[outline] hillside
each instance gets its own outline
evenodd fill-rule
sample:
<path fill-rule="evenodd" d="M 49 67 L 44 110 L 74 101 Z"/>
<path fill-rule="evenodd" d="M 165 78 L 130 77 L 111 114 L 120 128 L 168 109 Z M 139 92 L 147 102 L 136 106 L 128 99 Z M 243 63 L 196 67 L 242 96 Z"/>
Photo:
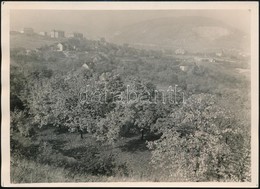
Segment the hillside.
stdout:
<path fill-rule="evenodd" d="M 13 48 L 21 46 L 25 48 L 36 48 L 47 43 L 54 44 L 55 40 L 34 36 L 30 37 L 21 35 L 12 36 L 10 55 L 11 62 L 10 69 L 10 108 L 11 182 L 17 183 L 70 182 L 136 181 L 161 182 L 172 182 L 237 181 L 246 182 L 250 180 L 250 76 L 249 57 L 232 56 L 226 52 L 219 56 L 214 53 L 185 54 L 181 55 L 152 50 L 141 50 L 125 45 L 121 46 L 101 40 L 88 40 L 66 39 L 63 43 L 65 47 L 76 46 L 59 51 L 51 46 L 46 46 L 35 51 L 29 51 Z M 215 37 L 226 35 L 227 31 L 222 28 L 213 32 Z M 202 30 L 203 36 L 211 36 L 203 33 L 207 30 Z"/>
<path fill-rule="evenodd" d="M 110 40 L 119 43 L 128 43 L 132 45 L 141 47 L 162 48 L 160 47 L 172 49 L 180 48 L 184 48 L 189 51 L 197 52 L 202 51 L 213 49 L 226 48 L 246 48 L 245 42 L 249 38 L 244 33 L 227 25 L 220 21 L 209 18 L 203 17 L 178 17 L 174 18 L 162 18 L 156 19 L 140 22 L 136 24 L 130 25 L 118 31 L 112 35 Z"/>
<path fill-rule="evenodd" d="M 50 45 L 55 43 L 59 41 L 58 40 L 53 38 L 45 37 L 37 35 L 27 36 L 29 35 L 15 34 L 11 34 L 10 37 L 10 45 L 11 49 L 14 48 L 18 48 L 35 49 L 45 45 Z"/>

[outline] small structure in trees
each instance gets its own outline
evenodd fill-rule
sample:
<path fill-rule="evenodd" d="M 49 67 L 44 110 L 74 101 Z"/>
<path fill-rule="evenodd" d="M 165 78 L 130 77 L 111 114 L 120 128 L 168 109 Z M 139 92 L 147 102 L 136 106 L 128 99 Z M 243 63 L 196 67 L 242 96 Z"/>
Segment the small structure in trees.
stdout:
<path fill-rule="evenodd" d="M 57 51 L 64 51 L 65 49 L 65 48 L 64 44 L 60 43 L 58 43 L 57 46 Z"/>
<path fill-rule="evenodd" d="M 180 66 L 180 68 L 182 71 L 187 72 L 189 68 L 189 66 Z"/>
<path fill-rule="evenodd" d="M 176 56 L 177 55 L 184 55 L 185 54 L 185 50 L 181 48 L 177 49 L 175 51 Z"/>
<path fill-rule="evenodd" d="M 81 66 L 87 70 L 90 70 L 89 66 L 85 63 Z"/>

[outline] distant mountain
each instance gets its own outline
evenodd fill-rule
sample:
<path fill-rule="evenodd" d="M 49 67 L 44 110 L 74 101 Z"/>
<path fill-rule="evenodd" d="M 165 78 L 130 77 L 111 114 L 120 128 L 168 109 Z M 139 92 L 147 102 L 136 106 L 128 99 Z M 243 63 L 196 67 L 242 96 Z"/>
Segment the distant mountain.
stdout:
<path fill-rule="evenodd" d="M 180 17 L 162 18 L 145 21 L 125 27 L 118 31 L 112 34 L 110 40 L 116 43 L 127 43 L 136 46 L 143 47 L 175 49 L 179 48 L 183 48 L 189 51 L 196 52 L 205 51 L 209 51 L 213 49 L 226 48 L 230 49 L 231 48 L 249 48 L 249 37 L 243 32 L 229 26 L 221 21 L 210 18 L 204 17 L 192 17 Z"/>

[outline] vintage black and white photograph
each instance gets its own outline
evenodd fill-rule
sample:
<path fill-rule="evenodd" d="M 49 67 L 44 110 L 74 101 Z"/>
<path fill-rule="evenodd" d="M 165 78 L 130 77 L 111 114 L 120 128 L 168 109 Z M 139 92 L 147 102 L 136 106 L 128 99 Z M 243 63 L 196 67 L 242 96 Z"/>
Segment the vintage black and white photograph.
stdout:
<path fill-rule="evenodd" d="M 9 168 L 8 174 L 10 184 L 51 183 L 105 183 L 114 182 L 185 183 L 189 182 L 240 183 L 252 183 L 252 162 L 258 155 L 252 152 L 252 129 L 257 129 L 257 123 L 253 124 L 252 97 L 256 93 L 252 87 L 253 72 L 257 74 L 253 54 L 252 20 L 256 6 L 242 5 L 238 8 L 208 8 L 175 8 L 171 3 L 168 8 L 161 9 L 156 7 L 145 9 L 144 3 L 138 7 L 138 3 L 133 3 L 128 10 L 125 5 L 121 8 L 90 8 L 94 4 L 83 3 L 83 8 L 77 9 L 75 4 L 53 8 L 49 9 L 39 4 L 37 8 L 22 8 L 18 6 L 8 9 L 8 61 L 1 64 L 8 64 L 8 99 L 8 107 L 9 122 L 5 126 L 9 133 L 1 137 L 8 144 Z"/>

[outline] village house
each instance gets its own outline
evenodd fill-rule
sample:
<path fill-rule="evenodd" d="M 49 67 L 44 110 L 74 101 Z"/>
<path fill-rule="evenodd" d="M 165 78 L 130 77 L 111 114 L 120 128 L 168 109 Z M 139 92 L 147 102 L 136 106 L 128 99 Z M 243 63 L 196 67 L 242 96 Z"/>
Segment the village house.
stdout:
<path fill-rule="evenodd" d="M 28 55 L 32 53 L 32 50 L 30 49 L 26 49 L 26 55 Z"/>
<path fill-rule="evenodd" d="M 187 72 L 189 68 L 189 66 L 180 66 L 180 68 L 182 71 Z"/>
<path fill-rule="evenodd" d="M 62 43 L 58 43 L 56 47 L 58 48 L 55 50 L 60 51 L 64 51 L 65 49 L 65 45 Z"/>
<path fill-rule="evenodd" d="M 50 34 L 51 38 L 64 38 L 65 36 L 65 32 L 60 30 L 52 30 Z"/>
<path fill-rule="evenodd" d="M 215 59 L 210 57 L 194 57 L 194 61 L 198 63 L 201 62 L 208 62 L 212 63 L 215 62 Z"/>
<path fill-rule="evenodd" d="M 52 50 L 57 51 L 61 51 L 59 52 L 63 51 L 61 52 L 66 51 L 74 51 L 75 50 L 75 46 L 70 45 L 69 43 L 64 42 L 60 42 L 58 43 L 57 43 L 53 45 L 52 46 Z"/>
<path fill-rule="evenodd" d="M 106 80 L 105 75 L 105 73 L 102 73 L 99 77 L 100 82 L 101 81 L 105 81 Z"/>
<path fill-rule="evenodd" d="M 39 50 L 37 49 L 26 49 L 25 51 L 25 55 L 33 55 L 31 54 L 39 53 Z"/>
<path fill-rule="evenodd" d="M 89 66 L 85 63 L 81 66 L 87 70 L 90 70 Z"/>
<path fill-rule="evenodd" d="M 97 54 L 91 57 L 92 58 L 92 62 L 95 63 L 96 63 L 102 60 L 102 58 Z"/>
<path fill-rule="evenodd" d="M 101 81 L 105 81 L 109 79 L 108 78 L 112 75 L 108 72 L 103 72 L 99 77 L 100 82 Z"/>
<path fill-rule="evenodd" d="M 215 60 L 214 58 L 209 58 L 208 61 L 212 63 L 216 61 Z"/>
<path fill-rule="evenodd" d="M 69 44 L 62 42 L 61 42 L 57 44 L 56 47 L 56 51 L 68 51 L 72 50 L 72 48 Z"/>
<path fill-rule="evenodd" d="M 184 55 L 185 54 L 185 50 L 181 48 L 177 49 L 175 51 L 176 56 L 177 55 Z"/>

